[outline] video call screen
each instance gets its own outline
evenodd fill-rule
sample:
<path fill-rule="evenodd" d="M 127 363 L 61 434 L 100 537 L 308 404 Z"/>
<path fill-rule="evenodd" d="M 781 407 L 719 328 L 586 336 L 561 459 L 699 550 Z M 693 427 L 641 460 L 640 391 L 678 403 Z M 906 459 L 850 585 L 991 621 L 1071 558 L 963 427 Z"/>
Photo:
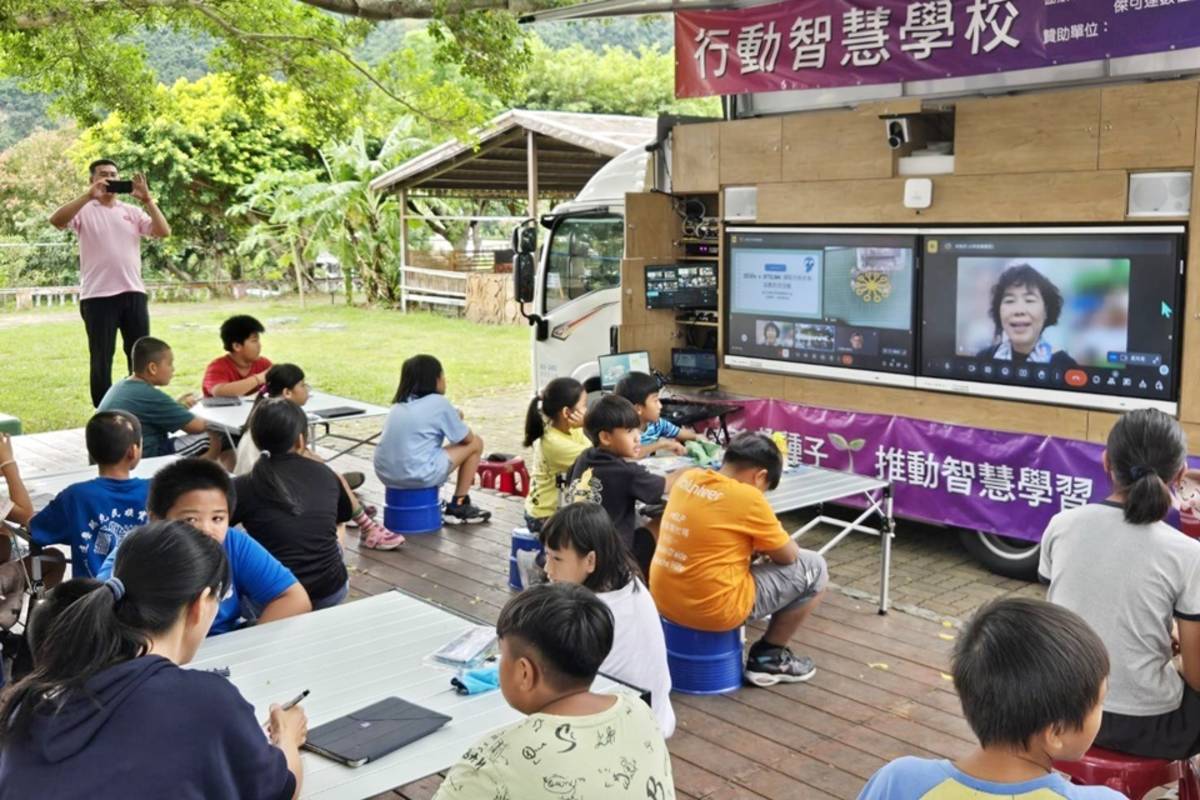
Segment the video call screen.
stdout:
<path fill-rule="evenodd" d="M 923 240 L 924 273 L 921 376 L 1167 401 L 1176 397 L 1182 247 L 1180 237 L 1174 234 L 1113 232 L 1044 234 L 998 232 L 980 235 L 926 235 Z"/>
<path fill-rule="evenodd" d="M 912 374 L 915 368 L 914 305 L 916 280 L 914 258 L 916 236 L 883 234 L 837 234 L 730 229 L 727 239 L 729 274 L 725 344 L 727 354 L 828 367 Z"/>
<path fill-rule="evenodd" d="M 716 263 L 708 264 L 647 265 L 645 275 L 645 292 L 647 308 L 682 308 L 715 309 L 717 304 L 718 269 Z"/>

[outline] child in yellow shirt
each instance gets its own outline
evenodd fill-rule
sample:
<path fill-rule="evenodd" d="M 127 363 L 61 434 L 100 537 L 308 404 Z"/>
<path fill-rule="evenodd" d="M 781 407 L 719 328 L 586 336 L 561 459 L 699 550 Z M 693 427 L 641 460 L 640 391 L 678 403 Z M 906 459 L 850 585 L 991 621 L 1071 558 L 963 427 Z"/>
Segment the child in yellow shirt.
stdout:
<path fill-rule="evenodd" d="M 559 502 L 558 476 L 569 472 L 578 455 L 591 446 L 582 429 L 587 406 L 587 394 L 580 382 L 570 377 L 560 377 L 549 382 L 541 393 L 530 402 L 526 418 L 524 446 L 534 448 L 533 471 L 530 490 L 525 502 L 526 526 L 531 533 L 537 533 L 558 508 Z"/>

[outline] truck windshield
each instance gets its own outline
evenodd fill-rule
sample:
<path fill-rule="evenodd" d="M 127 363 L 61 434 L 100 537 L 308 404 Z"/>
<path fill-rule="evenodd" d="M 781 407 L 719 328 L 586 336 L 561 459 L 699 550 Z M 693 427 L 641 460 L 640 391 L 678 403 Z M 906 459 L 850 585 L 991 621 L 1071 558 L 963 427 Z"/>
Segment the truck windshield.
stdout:
<path fill-rule="evenodd" d="M 623 218 L 618 215 L 583 215 L 564 218 L 554 227 L 549 246 L 548 266 L 545 281 L 545 310 L 548 312 L 569 301 L 594 291 L 619 286 L 621 260 L 623 256 Z"/>

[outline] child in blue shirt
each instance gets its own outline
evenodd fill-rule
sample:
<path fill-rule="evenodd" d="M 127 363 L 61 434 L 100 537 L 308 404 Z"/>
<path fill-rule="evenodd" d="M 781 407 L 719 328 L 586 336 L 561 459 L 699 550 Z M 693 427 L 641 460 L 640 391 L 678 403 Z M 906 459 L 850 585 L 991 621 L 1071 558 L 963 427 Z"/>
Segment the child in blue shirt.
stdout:
<path fill-rule="evenodd" d="M 431 355 L 416 355 L 406 360 L 402 366 L 399 386 L 374 456 L 374 466 L 379 479 L 388 487 L 410 489 L 440 486 L 456 471 L 456 484 L 452 499 L 443 507 L 443 518 L 451 522 L 487 522 L 491 513 L 472 505 L 468 494 L 483 453 L 484 442 L 463 422 L 461 413 L 445 398 L 446 378 L 439 360 Z"/>
<path fill-rule="evenodd" d="M 648 456 L 665 449 L 675 455 L 682 455 L 686 452 L 682 443 L 700 438 L 694 431 L 680 427 L 662 417 L 658 381 L 651 375 L 640 372 L 631 372 L 618 382 L 614 393 L 632 402 L 642 424 L 639 458 Z"/>
<path fill-rule="evenodd" d="M 1108 653 L 1099 637 L 1082 618 L 1065 608 L 1034 599 L 1005 599 L 981 607 L 957 640 L 953 658 L 953 679 L 966 718 L 981 746 L 956 762 L 903 756 L 880 769 L 864 788 L 858 800 L 978 800 L 1022 797 L 1073 800 L 1117 800 L 1125 796 L 1107 787 L 1075 787 L 1053 770 L 1054 761 L 1077 761 L 1089 749 L 1099 730 L 1109 669 Z"/>
<path fill-rule="evenodd" d="M 223 596 L 208 635 L 217 635 L 237 628 L 248 615 L 260 624 L 308 612 L 311 608 L 310 598 L 292 573 L 254 539 L 238 528 L 228 528 L 232 480 L 216 462 L 200 458 L 190 458 L 177 461 L 160 470 L 150 483 L 148 510 L 152 520 L 183 520 L 223 545 L 230 567 L 230 591 Z M 101 581 L 110 578 L 115 562 L 115 550 L 105 562 L 97 576 Z"/>
<path fill-rule="evenodd" d="M 137 417 L 125 411 L 113 410 L 95 413 L 85 428 L 86 448 L 91 459 L 98 467 L 99 477 L 69 486 L 61 492 L 40 512 L 33 516 L 29 526 L 32 540 L 38 546 L 70 545 L 73 577 L 93 577 L 126 534 L 147 521 L 146 504 L 149 483 L 144 479 L 131 477 L 131 471 L 140 463 L 142 452 L 142 428 Z"/>

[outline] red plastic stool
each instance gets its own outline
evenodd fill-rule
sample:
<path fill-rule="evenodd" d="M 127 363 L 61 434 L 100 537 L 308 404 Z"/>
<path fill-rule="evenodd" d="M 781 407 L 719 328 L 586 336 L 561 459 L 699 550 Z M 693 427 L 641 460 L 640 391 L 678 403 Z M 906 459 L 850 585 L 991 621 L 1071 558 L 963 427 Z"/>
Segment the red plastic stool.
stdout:
<path fill-rule="evenodd" d="M 529 489 L 529 477 L 522 458 L 518 457 L 513 457 L 502 460 L 491 460 L 496 456 L 490 456 L 481 461 L 476 473 L 482 487 L 494 489 L 500 493 L 527 496 Z"/>
<path fill-rule="evenodd" d="M 1141 800 L 1151 789 L 1178 783 L 1178 800 L 1200 800 L 1200 779 L 1194 766 L 1190 760 L 1171 761 L 1163 759 L 1146 758 L 1093 747 L 1077 762 L 1054 762 L 1054 767 L 1068 776 L 1075 785 L 1105 786 L 1121 792 L 1132 800 Z"/>

